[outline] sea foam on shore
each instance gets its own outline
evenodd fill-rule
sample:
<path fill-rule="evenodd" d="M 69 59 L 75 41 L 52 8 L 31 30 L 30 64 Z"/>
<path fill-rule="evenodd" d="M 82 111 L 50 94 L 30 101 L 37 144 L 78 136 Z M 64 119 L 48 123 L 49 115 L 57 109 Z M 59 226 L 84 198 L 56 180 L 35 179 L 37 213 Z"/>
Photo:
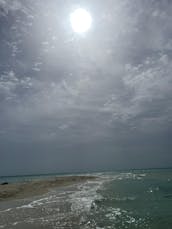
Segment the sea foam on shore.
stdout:
<path fill-rule="evenodd" d="M 38 188 L 47 192 L 42 193 L 35 191 L 31 193 L 37 195 L 28 195 L 27 197 L 22 194 L 14 198 L 14 196 L 0 202 L 0 228 L 7 229 L 69 229 L 112 229 L 116 228 L 121 229 L 151 229 L 172 228 L 172 207 L 171 203 L 172 197 L 172 170 L 168 169 L 164 170 L 143 170 L 114 172 L 106 173 L 92 174 L 92 176 L 83 176 L 74 179 L 71 177 L 67 183 L 62 179 L 61 183 L 66 185 L 55 185 L 52 181 L 45 182 L 35 181 L 31 184 L 38 182 Z"/>
<path fill-rule="evenodd" d="M 9 228 L 21 229 L 32 228 L 80 228 L 81 225 L 87 223 L 87 218 L 85 213 L 89 211 L 93 205 L 95 199 L 101 197 L 96 193 L 102 182 L 98 177 L 92 176 L 69 176 L 67 177 L 62 177 L 57 180 L 40 181 L 36 181 L 37 186 L 36 190 L 37 190 L 39 186 L 39 190 L 49 187 L 49 191 L 43 194 L 36 191 L 31 191 L 37 196 L 31 196 L 31 193 L 28 196 L 28 189 L 24 194 L 23 190 L 20 194 L 15 194 L 15 196 L 8 198 L 0 203 L 0 228 Z M 30 186 L 35 184 L 35 181 L 25 185 L 24 189 L 25 191 L 29 184 L 29 189 L 31 188 Z M 14 184 L 19 185 L 18 189 L 22 184 Z M 17 197 L 18 199 L 13 198 Z"/>

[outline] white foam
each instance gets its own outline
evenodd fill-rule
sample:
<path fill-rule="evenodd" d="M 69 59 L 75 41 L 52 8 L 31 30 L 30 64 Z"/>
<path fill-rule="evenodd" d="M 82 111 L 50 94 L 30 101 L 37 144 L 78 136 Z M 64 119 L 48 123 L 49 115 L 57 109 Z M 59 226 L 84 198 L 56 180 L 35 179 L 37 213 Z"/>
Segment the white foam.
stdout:
<path fill-rule="evenodd" d="M 131 218 L 127 221 L 126 222 L 130 224 L 133 223 L 137 222 L 135 221 L 137 220 L 133 217 L 129 217 Z"/>
<path fill-rule="evenodd" d="M 136 225 L 137 224 L 144 219 L 138 219 L 138 220 L 131 215 L 132 213 L 133 212 L 129 212 L 123 209 L 110 207 L 106 210 L 108 212 L 105 215 L 108 219 L 112 221 L 116 220 L 120 220 L 119 219 L 123 221 L 123 225 L 126 225 L 125 228 L 128 228 L 127 224 L 132 224 Z M 113 226 L 112 228 L 114 228 Z"/>
<path fill-rule="evenodd" d="M 121 216 L 122 213 L 120 208 L 109 208 L 108 211 L 110 212 L 105 215 L 108 219 L 113 220 L 115 220 L 117 216 Z"/>
<path fill-rule="evenodd" d="M 16 226 L 18 223 L 19 225 L 19 222 L 15 222 L 11 225 Z"/>
<path fill-rule="evenodd" d="M 5 212 L 11 211 L 12 209 L 13 208 L 8 208 L 10 209 L 7 209 L 0 211 L 0 213 Z"/>
<path fill-rule="evenodd" d="M 57 198 L 61 198 L 53 195 L 50 196 L 46 197 L 36 200 L 33 201 L 26 205 L 23 205 L 16 208 L 16 209 L 27 208 L 33 208 L 46 204 L 54 202 L 56 202 Z"/>
<path fill-rule="evenodd" d="M 102 198 L 100 194 L 97 193 L 97 191 L 100 187 L 102 184 L 102 180 L 98 180 L 96 181 L 88 181 L 81 185 L 78 185 L 78 190 L 73 193 L 70 195 L 69 196 L 69 200 L 71 204 L 71 210 L 75 212 L 75 213 L 88 212 L 90 211 L 91 207 L 95 207 L 94 202 L 96 199 L 100 199 Z"/>
<path fill-rule="evenodd" d="M 16 209 L 29 208 L 34 208 L 31 203 L 30 204 L 24 205 L 17 207 L 16 208 Z"/>
<path fill-rule="evenodd" d="M 131 172 L 127 173 L 123 172 L 121 173 L 113 175 L 115 174 L 113 174 L 109 175 L 109 179 L 114 180 L 123 180 L 130 179 L 134 180 L 138 179 L 136 180 L 141 180 L 147 175 L 145 174 L 136 174 Z"/>

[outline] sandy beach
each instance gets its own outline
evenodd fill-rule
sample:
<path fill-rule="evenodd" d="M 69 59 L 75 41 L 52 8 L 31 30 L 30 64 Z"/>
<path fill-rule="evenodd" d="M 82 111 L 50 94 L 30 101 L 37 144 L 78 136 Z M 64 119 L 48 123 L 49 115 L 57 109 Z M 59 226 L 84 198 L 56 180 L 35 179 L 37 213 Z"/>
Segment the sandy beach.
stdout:
<path fill-rule="evenodd" d="M 91 176 L 64 176 L 60 177 L 52 178 L 41 180 L 37 180 L 25 182 L 8 184 L 4 185 L 0 185 L 0 201 L 8 200 L 13 199 L 20 199 L 34 196 L 39 195 L 41 195 L 47 192 L 53 188 L 67 186 L 67 185 L 71 185 L 75 183 L 78 183 L 83 182 L 88 180 L 92 180 L 96 178 L 97 177 Z"/>

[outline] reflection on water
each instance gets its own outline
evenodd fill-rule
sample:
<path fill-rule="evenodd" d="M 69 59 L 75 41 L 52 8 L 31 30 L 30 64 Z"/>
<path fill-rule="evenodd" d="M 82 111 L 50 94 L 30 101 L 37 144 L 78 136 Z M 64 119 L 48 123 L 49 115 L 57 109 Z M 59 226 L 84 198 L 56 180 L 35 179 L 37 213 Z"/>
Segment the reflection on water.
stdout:
<path fill-rule="evenodd" d="M 76 228 L 92 229 L 90 228 L 101 229 L 121 229 L 128 228 L 153 229 L 172 228 L 172 205 L 171 201 L 172 191 L 172 183 L 170 179 L 172 172 L 171 170 L 144 171 L 140 171 L 116 173 L 107 173 L 95 174 L 98 176 L 97 180 L 91 181 L 53 190 L 47 194 L 42 196 L 18 201 L 2 202 L 0 206 L 0 228 L 13 228 L 17 229 L 24 228 Z"/>

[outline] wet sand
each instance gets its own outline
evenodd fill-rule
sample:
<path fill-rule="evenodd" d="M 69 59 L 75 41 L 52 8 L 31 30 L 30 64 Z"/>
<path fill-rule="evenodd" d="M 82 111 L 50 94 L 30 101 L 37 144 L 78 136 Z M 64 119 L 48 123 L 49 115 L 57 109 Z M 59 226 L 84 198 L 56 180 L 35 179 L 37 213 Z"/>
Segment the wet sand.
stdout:
<path fill-rule="evenodd" d="M 49 191 L 50 189 L 58 187 L 62 187 L 67 185 L 71 185 L 75 183 L 78 183 L 97 178 L 93 176 L 63 176 L 61 177 L 57 177 L 44 180 L 37 180 L 19 183 L 10 184 L 4 185 L 0 185 L 0 201 L 8 200 L 13 199 L 20 199 L 34 196 L 39 195 L 41 195 Z"/>

